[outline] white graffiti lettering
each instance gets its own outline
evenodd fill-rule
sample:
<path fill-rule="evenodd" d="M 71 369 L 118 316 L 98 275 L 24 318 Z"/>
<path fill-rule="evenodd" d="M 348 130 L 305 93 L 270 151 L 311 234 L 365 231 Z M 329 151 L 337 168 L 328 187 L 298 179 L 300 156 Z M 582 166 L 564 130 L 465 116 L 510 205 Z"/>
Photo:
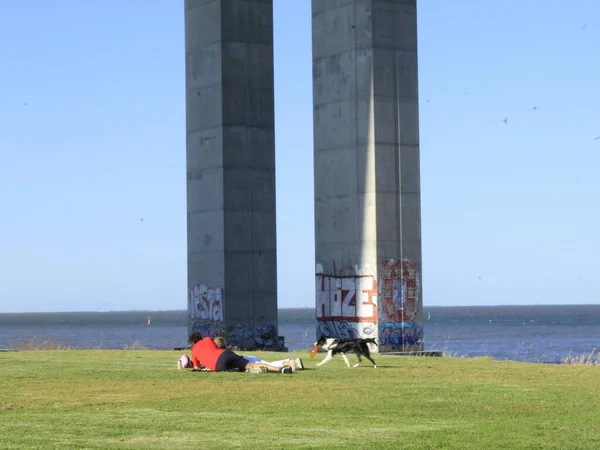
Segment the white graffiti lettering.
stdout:
<path fill-rule="evenodd" d="M 220 322 L 223 321 L 223 298 L 224 300 L 223 290 L 221 287 L 211 288 L 204 284 L 200 283 L 192 287 L 188 304 L 188 314 L 190 318 L 196 320 Z"/>
<path fill-rule="evenodd" d="M 316 274 L 316 313 L 317 319 L 330 320 L 345 320 L 353 322 L 376 321 L 377 317 L 377 282 L 373 276 L 337 276 Z"/>

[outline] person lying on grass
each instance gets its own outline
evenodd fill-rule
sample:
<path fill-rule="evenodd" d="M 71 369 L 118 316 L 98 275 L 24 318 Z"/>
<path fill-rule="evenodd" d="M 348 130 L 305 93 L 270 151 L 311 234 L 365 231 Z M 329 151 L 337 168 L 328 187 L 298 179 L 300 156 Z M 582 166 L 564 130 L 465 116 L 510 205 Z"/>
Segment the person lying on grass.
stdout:
<path fill-rule="evenodd" d="M 192 350 L 192 370 L 206 370 L 219 372 L 224 371 L 243 371 L 255 373 L 270 372 L 277 372 L 287 374 L 294 372 L 291 367 L 277 367 L 268 363 L 262 362 L 252 362 L 235 353 L 230 350 L 223 348 L 219 348 L 213 339 L 209 337 L 203 338 L 199 332 L 193 332 L 189 338 L 189 343 L 193 345 Z"/>
<path fill-rule="evenodd" d="M 274 366 L 280 369 L 283 367 L 291 367 L 292 371 L 299 370 L 303 370 L 304 368 L 303 362 L 301 358 L 291 359 L 290 358 L 286 359 L 269 362 L 266 361 L 254 356 L 244 355 L 243 358 L 251 362 L 264 364 Z M 193 369 L 193 364 L 191 359 L 185 354 L 178 359 L 178 369 Z M 226 343 L 224 338 L 220 337 L 214 337 L 213 340 L 219 349 L 226 349 Z M 206 367 L 200 366 L 199 370 L 204 371 L 210 371 Z"/>
<path fill-rule="evenodd" d="M 243 355 L 243 358 L 251 362 L 266 364 L 274 366 L 278 368 L 287 367 L 291 367 L 293 371 L 298 370 L 303 370 L 304 368 L 303 362 L 301 358 L 297 358 L 293 359 L 289 358 L 270 362 L 268 362 L 257 357 L 248 355 Z M 226 340 L 222 337 L 214 337 L 213 339 L 218 348 L 226 349 Z"/>

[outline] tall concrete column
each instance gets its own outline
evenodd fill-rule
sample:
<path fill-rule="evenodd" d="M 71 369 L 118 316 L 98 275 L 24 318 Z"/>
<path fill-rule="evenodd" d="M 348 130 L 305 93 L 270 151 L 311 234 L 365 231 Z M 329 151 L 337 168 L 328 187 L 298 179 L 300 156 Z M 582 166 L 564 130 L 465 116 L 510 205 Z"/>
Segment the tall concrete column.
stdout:
<path fill-rule="evenodd" d="M 246 348 L 279 347 L 283 344 L 277 336 L 276 230 L 275 204 L 273 33 L 272 0 L 185 0 L 187 179 L 188 278 L 190 330 L 198 330 L 207 335 L 226 335 L 230 344 Z"/>
<path fill-rule="evenodd" d="M 317 333 L 341 337 L 378 337 L 379 352 L 422 350 L 422 310 L 420 184 L 417 64 L 417 31 L 416 0 L 312 0 L 316 261 L 316 311 L 318 323 Z"/>

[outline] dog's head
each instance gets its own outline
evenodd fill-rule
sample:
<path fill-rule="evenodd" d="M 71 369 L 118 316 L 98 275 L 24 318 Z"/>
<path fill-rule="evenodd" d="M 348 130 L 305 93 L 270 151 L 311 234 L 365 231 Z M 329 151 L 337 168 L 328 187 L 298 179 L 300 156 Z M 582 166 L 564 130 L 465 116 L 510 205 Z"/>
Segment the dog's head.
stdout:
<path fill-rule="evenodd" d="M 375 346 L 379 346 L 378 345 L 375 338 L 365 338 L 363 341 L 368 344 L 371 343 L 375 345 Z"/>
<path fill-rule="evenodd" d="M 325 350 L 329 350 L 335 347 L 340 339 L 334 338 L 326 338 L 325 336 L 321 336 L 315 343 L 314 345 L 322 348 Z"/>
<path fill-rule="evenodd" d="M 327 338 L 323 335 L 321 335 L 318 340 L 314 343 L 314 346 L 317 346 L 322 347 L 325 342 L 326 342 Z"/>

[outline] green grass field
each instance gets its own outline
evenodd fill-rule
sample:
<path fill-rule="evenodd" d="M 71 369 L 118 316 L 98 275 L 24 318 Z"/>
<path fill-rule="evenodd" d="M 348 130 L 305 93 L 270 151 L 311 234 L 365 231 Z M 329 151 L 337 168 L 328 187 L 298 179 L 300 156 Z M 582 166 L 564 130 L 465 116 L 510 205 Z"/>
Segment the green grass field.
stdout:
<path fill-rule="evenodd" d="M 494 361 L 489 359 L 425 358 L 374 355 L 379 367 L 347 368 L 339 357 L 322 367 L 314 368 L 324 355 L 309 360 L 308 352 L 282 353 L 251 353 L 268 360 L 302 356 L 308 369 L 291 374 L 206 373 L 176 370 L 176 361 L 181 353 L 172 351 L 33 350 L 0 353 L 0 448 L 74 449 L 79 448 L 316 448 L 515 449 L 519 448 L 600 449 L 600 366 L 549 365 Z"/>

